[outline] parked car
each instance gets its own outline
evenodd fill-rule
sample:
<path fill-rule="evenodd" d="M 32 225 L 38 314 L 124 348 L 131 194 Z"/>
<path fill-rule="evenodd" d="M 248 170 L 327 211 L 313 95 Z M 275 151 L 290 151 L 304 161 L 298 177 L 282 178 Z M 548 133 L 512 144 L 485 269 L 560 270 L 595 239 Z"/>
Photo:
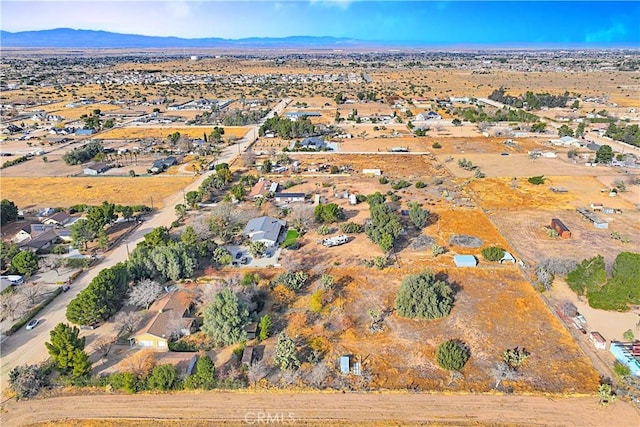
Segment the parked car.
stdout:
<path fill-rule="evenodd" d="M 235 258 L 238 259 L 242 258 L 242 252 L 238 251 L 240 252 L 238 252 L 235 254 Z"/>
<path fill-rule="evenodd" d="M 35 328 L 39 323 L 40 322 L 39 319 L 32 319 L 32 320 L 28 322 L 26 326 L 26 330 L 31 330 Z"/>
<path fill-rule="evenodd" d="M 67 292 L 70 288 L 71 287 L 67 284 L 65 284 L 64 286 L 63 284 L 62 290 L 63 292 Z"/>

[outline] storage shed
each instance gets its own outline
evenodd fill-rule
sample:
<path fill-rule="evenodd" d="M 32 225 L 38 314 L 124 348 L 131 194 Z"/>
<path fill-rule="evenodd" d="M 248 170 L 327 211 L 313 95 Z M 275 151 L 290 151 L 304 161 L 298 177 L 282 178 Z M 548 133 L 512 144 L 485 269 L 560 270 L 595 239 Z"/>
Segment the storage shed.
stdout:
<path fill-rule="evenodd" d="M 346 355 L 342 355 L 339 360 L 340 368 L 340 372 L 343 374 L 349 374 L 350 372 L 350 356 Z"/>
<path fill-rule="evenodd" d="M 570 230 L 566 227 L 560 219 L 554 218 L 551 222 L 551 226 L 558 234 L 561 238 L 570 238 L 571 234 Z"/>
<path fill-rule="evenodd" d="M 477 259 L 472 255 L 454 255 L 454 262 L 457 267 L 473 267 L 477 266 Z"/>

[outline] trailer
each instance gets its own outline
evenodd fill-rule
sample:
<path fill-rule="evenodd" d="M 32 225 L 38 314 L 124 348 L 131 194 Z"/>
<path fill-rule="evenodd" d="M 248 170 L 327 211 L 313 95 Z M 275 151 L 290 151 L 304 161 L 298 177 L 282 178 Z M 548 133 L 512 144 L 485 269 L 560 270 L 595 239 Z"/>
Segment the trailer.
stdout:
<path fill-rule="evenodd" d="M 335 236 L 330 238 L 321 239 L 323 240 L 320 242 L 323 246 L 328 247 L 338 246 L 343 244 L 348 243 L 349 239 L 348 236 L 344 235 Z"/>
<path fill-rule="evenodd" d="M 551 222 L 551 226 L 558 234 L 561 238 L 570 238 L 571 234 L 570 230 L 566 227 L 560 219 L 554 218 Z"/>

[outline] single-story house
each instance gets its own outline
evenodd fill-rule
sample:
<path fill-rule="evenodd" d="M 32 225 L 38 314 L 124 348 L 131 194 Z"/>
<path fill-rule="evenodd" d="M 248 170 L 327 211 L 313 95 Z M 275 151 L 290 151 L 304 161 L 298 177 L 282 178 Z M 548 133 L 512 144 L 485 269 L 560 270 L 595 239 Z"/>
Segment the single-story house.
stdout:
<path fill-rule="evenodd" d="M 303 193 L 286 193 L 282 192 L 280 193 L 275 193 L 274 197 L 276 202 L 304 202 L 305 198 L 305 194 Z"/>
<path fill-rule="evenodd" d="M 20 127 L 13 124 L 9 124 L 3 131 L 3 133 L 13 134 L 15 133 L 22 132 L 24 129 Z"/>
<path fill-rule="evenodd" d="M 71 217 L 71 216 L 64 212 L 58 212 L 53 215 L 47 218 L 43 221 L 43 224 L 62 226 L 64 226 L 70 222 L 72 218 Z"/>
<path fill-rule="evenodd" d="M 19 249 L 23 251 L 29 251 L 36 252 L 40 250 L 46 249 L 59 240 L 59 236 L 56 230 L 49 230 L 39 234 L 35 237 L 27 240 L 19 244 Z"/>
<path fill-rule="evenodd" d="M 258 182 L 254 185 L 248 195 L 249 198 L 254 199 L 260 197 L 266 197 L 268 193 L 272 192 L 275 193 L 278 187 L 278 184 L 269 180 L 265 180 L 264 178 L 260 178 Z"/>
<path fill-rule="evenodd" d="M 169 167 L 177 164 L 178 162 L 176 157 L 172 156 L 171 156 L 164 159 L 160 159 L 153 162 L 151 167 L 150 170 L 152 173 L 159 173 L 165 170 Z"/>
<path fill-rule="evenodd" d="M 302 140 L 299 144 L 300 147 L 303 148 L 321 150 L 327 148 L 327 144 L 323 138 L 317 137 L 307 137 Z"/>
<path fill-rule="evenodd" d="M 305 111 L 303 112 L 298 111 L 294 112 L 285 112 L 285 118 L 286 118 L 292 121 L 296 121 L 300 119 L 302 119 L 306 117 L 320 117 L 321 115 L 320 113 L 316 112 L 309 112 Z"/>
<path fill-rule="evenodd" d="M 457 267 L 473 267 L 477 266 L 477 260 L 475 256 L 471 255 L 454 255 L 454 262 Z"/>
<path fill-rule="evenodd" d="M 443 117 L 437 113 L 433 111 L 428 111 L 430 112 L 425 112 L 417 114 L 415 117 L 415 121 L 437 120 L 439 120 Z"/>
<path fill-rule="evenodd" d="M 286 230 L 286 221 L 266 216 L 251 219 L 247 224 L 243 232 L 243 234 L 255 242 L 259 241 L 263 242 L 269 247 L 277 245 Z"/>
<path fill-rule="evenodd" d="M 13 241 L 17 243 L 27 240 L 36 238 L 37 236 L 49 231 L 54 230 L 57 226 L 49 224 L 31 223 L 33 224 L 28 224 L 22 227 L 16 234 Z"/>
<path fill-rule="evenodd" d="M 93 164 L 88 166 L 84 168 L 84 174 L 89 175 L 97 175 L 103 173 L 111 168 L 107 165 L 103 163 L 95 163 Z"/>
<path fill-rule="evenodd" d="M 179 290 L 164 295 L 153 304 L 149 309 L 150 317 L 143 327 L 130 339 L 132 343 L 140 347 L 147 347 L 159 350 L 168 351 L 168 344 L 171 339 L 190 334 L 193 329 L 193 324 L 195 319 L 191 316 L 192 300 L 192 296 L 188 291 Z"/>
<path fill-rule="evenodd" d="M 562 146 L 571 146 L 580 147 L 580 142 L 578 139 L 568 136 L 564 136 L 558 139 L 549 140 L 551 144 Z"/>

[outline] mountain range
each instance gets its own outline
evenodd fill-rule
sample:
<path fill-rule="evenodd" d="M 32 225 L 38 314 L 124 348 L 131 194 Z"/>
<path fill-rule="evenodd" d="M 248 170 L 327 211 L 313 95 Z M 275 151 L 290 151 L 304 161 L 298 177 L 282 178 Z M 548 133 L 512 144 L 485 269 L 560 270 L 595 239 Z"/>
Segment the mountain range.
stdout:
<path fill-rule="evenodd" d="M 372 44 L 373 43 L 346 38 L 298 36 L 279 38 L 253 38 L 235 39 L 213 38 L 195 38 L 191 39 L 175 37 L 163 37 L 116 33 L 104 31 L 80 30 L 65 28 L 47 30 L 14 32 L 0 31 L 0 45 L 4 48 L 303 48 L 349 48 Z"/>

